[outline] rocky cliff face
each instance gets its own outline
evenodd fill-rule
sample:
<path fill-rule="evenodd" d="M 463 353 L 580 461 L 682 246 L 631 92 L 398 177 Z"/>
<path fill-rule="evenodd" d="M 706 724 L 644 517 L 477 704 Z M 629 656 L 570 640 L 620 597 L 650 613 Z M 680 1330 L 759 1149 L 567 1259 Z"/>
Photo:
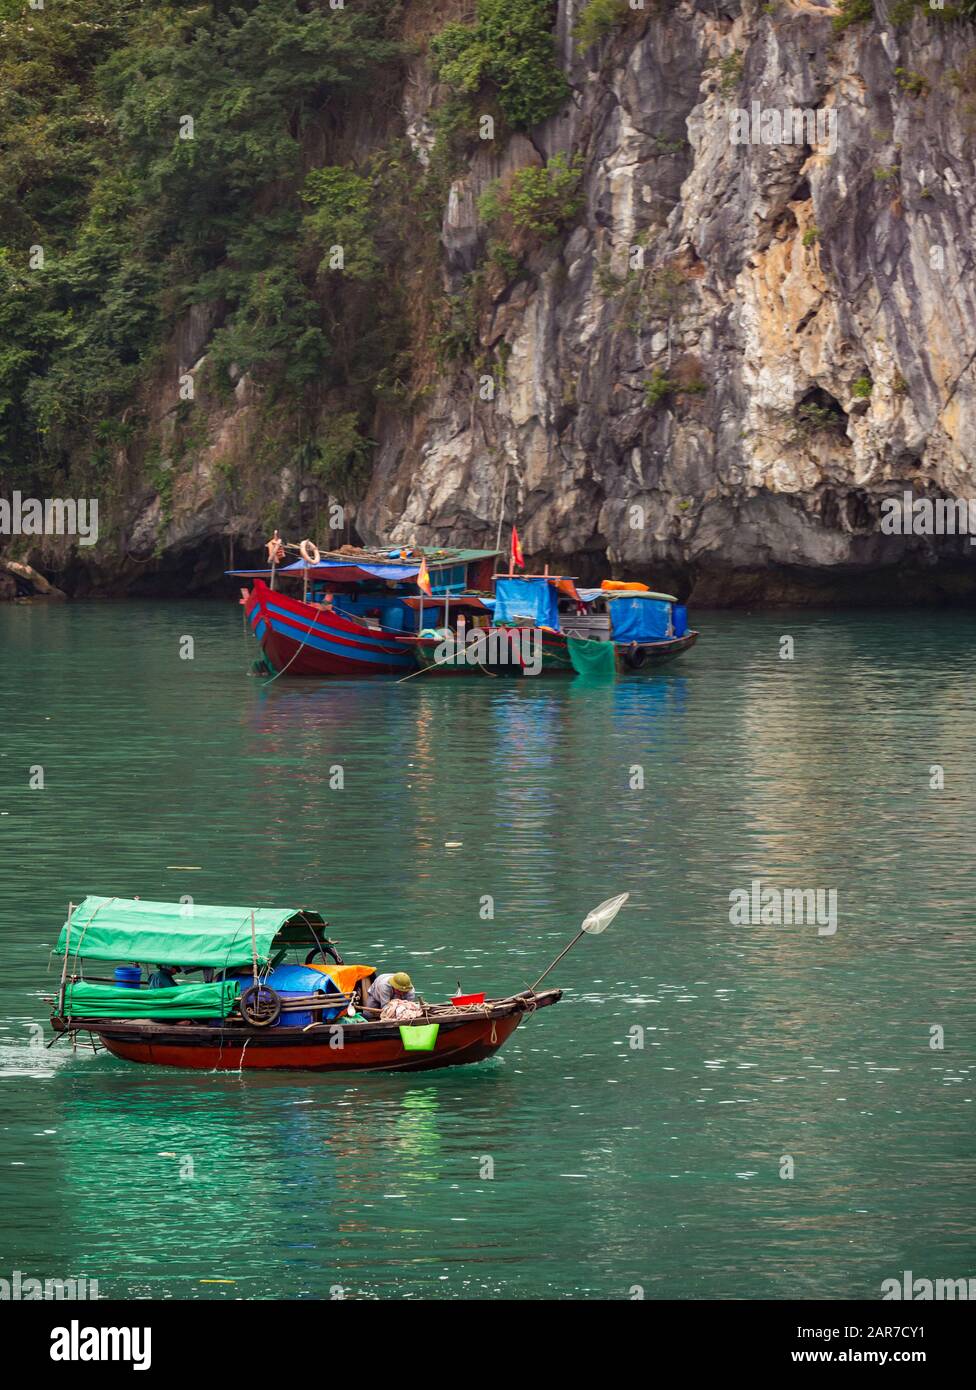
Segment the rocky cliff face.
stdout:
<path fill-rule="evenodd" d="M 486 252 L 477 199 L 493 181 L 564 152 L 581 160 L 583 209 L 561 236 L 531 249 L 519 275 L 484 274 L 475 306 L 475 347 L 441 367 L 412 409 L 378 411 L 372 481 L 348 514 L 362 540 L 493 543 L 500 518 L 518 522 L 526 553 L 589 578 L 608 571 L 678 588 L 698 603 L 855 600 L 967 593 L 973 588 L 967 538 L 884 535 L 878 523 L 882 498 L 902 495 L 976 496 L 976 277 L 972 274 L 976 195 L 976 29 L 968 22 L 943 22 L 920 10 L 899 25 L 881 18 L 834 33 L 831 8 L 805 0 L 760 5 L 693 0 L 634 11 L 581 56 L 571 33 L 580 0 L 560 0 L 556 41 L 573 96 L 564 113 L 504 143 L 486 140 L 452 184 L 443 209 L 440 271 L 447 294 L 466 295 Z M 242 378 L 232 399 L 212 409 L 207 440 L 164 503 L 149 482 L 118 520 L 119 554 L 99 574 L 82 553 L 73 572 L 75 587 L 211 582 L 228 555 L 216 542 L 235 534 L 238 561 L 260 540 L 278 493 L 287 523 L 301 479 L 276 473 L 260 508 L 229 502 L 220 485 L 222 459 L 248 446 L 252 392 Z M 438 91 L 423 42 L 409 63 L 397 118 L 418 162 L 429 159 Z M 811 112 L 796 143 L 776 142 L 762 112 Z M 175 356 L 190 364 L 205 359 L 210 320 L 198 312 Z M 160 392 L 160 428 L 177 403 Z"/>
<path fill-rule="evenodd" d="M 519 142 L 517 157 L 527 161 L 578 148 L 584 157 L 585 216 L 560 249 L 540 261 L 537 277 L 497 299 L 480 327 L 484 344 L 505 340 L 510 350 L 503 387 L 493 402 L 480 401 L 473 372 L 443 383 L 421 420 L 384 437 L 359 526 L 373 536 L 448 538 L 459 527 L 482 541 L 493 534 L 507 472 L 507 518 L 518 515 L 528 550 L 597 571 L 602 567 L 689 587 L 698 600 L 878 595 L 897 578 L 919 593 L 938 561 L 947 587 L 954 542 L 881 535 L 879 499 L 910 489 L 969 496 L 976 453 L 976 280 L 972 272 L 974 117 L 959 89 L 975 36 L 969 26 L 935 26 L 920 15 L 908 29 L 857 26 L 835 39 L 828 9 L 801 1 L 738 12 L 683 4 L 669 13 L 636 21 L 579 60 L 570 39 L 572 4 L 560 7 L 559 42 L 574 91 L 572 111 Z M 732 144 L 731 109 L 832 111 L 837 144 Z M 442 232 L 449 275 L 471 268 L 477 251 L 476 197 L 504 162 L 486 152 L 452 190 Z M 656 372 L 694 388 L 670 392 L 649 407 L 645 386 Z M 626 278 L 635 246 L 646 270 Z M 655 266 L 668 272 L 655 299 Z"/>

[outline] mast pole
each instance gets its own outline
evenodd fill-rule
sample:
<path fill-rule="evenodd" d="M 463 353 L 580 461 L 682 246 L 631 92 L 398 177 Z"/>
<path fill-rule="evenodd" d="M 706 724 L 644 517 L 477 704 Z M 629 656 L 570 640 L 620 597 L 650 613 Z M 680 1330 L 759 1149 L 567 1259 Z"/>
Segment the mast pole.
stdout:
<path fill-rule="evenodd" d="M 250 914 L 251 926 L 252 958 L 253 982 L 256 987 L 258 982 L 258 967 L 256 943 L 256 934 L 254 910 L 252 909 Z"/>

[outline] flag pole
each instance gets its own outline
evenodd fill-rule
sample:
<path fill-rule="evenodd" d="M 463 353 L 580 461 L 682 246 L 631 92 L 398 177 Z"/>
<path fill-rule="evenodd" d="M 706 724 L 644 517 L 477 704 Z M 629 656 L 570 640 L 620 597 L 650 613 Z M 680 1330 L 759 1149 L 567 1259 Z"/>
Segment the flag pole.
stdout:
<path fill-rule="evenodd" d="M 423 613 L 425 592 L 432 597 L 429 591 L 431 587 L 426 562 L 426 556 L 422 554 L 420 567 L 416 579 L 418 591 L 418 620 L 417 631 L 418 637 L 423 629 Z"/>
<path fill-rule="evenodd" d="M 507 484 L 510 462 L 506 458 L 504 471 L 496 540 L 495 573 L 497 575 L 499 571 L 499 562 L 504 515 Z"/>

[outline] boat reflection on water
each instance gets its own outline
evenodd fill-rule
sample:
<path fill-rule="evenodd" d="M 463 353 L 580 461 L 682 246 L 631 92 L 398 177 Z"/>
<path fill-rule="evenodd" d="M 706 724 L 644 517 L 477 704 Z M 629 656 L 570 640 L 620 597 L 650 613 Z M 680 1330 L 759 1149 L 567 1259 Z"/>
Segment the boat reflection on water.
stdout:
<path fill-rule="evenodd" d="M 372 1076 L 367 1087 L 343 1077 L 311 1082 L 287 1074 L 156 1072 L 152 1087 L 117 1086 L 126 1065 L 102 1058 L 98 1070 L 66 1097 L 48 1211 L 65 1249 L 85 1252 L 70 1273 L 98 1279 L 100 1296 L 196 1299 L 290 1297 L 353 1297 L 375 1293 L 380 1281 L 401 1288 L 408 1276 L 404 1258 L 422 1278 L 432 1250 L 418 1242 L 418 1229 L 436 1207 L 444 1221 L 465 1216 L 465 1200 L 478 1200 L 478 1169 L 470 1158 L 478 1131 L 492 1122 L 494 1151 L 506 1153 L 519 1143 L 520 1081 L 503 1067 L 419 1076 Z M 458 1197 L 450 1172 L 477 1180 L 466 1198 Z"/>

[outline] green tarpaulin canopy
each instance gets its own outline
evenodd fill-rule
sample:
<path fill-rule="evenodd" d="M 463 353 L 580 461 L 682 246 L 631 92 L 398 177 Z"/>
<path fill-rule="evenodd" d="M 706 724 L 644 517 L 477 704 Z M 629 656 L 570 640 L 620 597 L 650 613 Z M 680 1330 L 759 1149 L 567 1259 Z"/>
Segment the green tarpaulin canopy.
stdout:
<path fill-rule="evenodd" d="M 239 981 L 234 980 L 204 984 L 187 984 L 171 988 L 137 989 L 97 984 L 79 981 L 66 987 L 64 1016 L 71 1018 L 151 1019 L 204 1018 L 226 1017 L 239 990 Z"/>
<path fill-rule="evenodd" d="M 69 922 L 63 927 L 54 953 L 95 959 L 223 968 L 252 962 L 251 908 L 184 903 L 167 903 L 89 896 L 75 909 Z M 258 908 L 253 910 L 258 963 L 267 964 L 272 942 L 284 925 L 291 922 L 302 931 L 296 939 L 311 940 L 307 922 L 317 929 L 323 925 L 319 914 L 288 908 Z"/>
<path fill-rule="evenodd" d="M 575 672 L 581 675 L 606 679 L 614 679 L 616 671 L 615 650 L 613 642 L 567 637 L 568 653 Z"/>

